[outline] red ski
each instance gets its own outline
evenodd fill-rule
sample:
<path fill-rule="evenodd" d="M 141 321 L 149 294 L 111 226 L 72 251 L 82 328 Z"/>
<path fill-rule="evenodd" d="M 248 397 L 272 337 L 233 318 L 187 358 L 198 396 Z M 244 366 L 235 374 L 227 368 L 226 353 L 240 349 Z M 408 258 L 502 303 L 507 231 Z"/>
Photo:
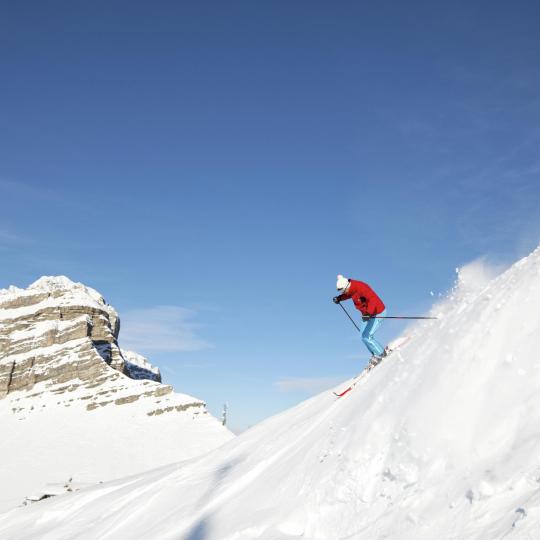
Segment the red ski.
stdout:
<path fill-rule="evenodd" d="M 344 396 L 353 389 L 360 379 L 375 367 L 380 364 L 380 360 L 377 364 L 368 364 L 368 366 L 353 379 L 354 382 L 348 387 L 340 393 L 333 392 L 336 397 L 339 398 Z M 385 354 L 382 360 L 389 356 L 393 352 L 397 350 L 402 346 L 408 342 L 410 338 L 409 336 L 403 336 L 391 342 L 385 349 Z"/>
<path fill-rule="evenodd" d="M 339 393 L 333 392 L 335 396 L 339 398 L 345 395 L 350 391 L 352 390 L 352 389 L 362 377 L 363 375 L 368 373 L 374 366 L 369 364 L 366 368 L 355 377 L 354 378 L 354 382 L 347 388 L 341 392 Z"/>
<path fill-rule="evenodd" d="M 334 392 L 334 395 L 337 397 L 341 397 L 348 393 L 352 388 L 352 385 L 342 392 L 338 394 L 339 393 Z"/>

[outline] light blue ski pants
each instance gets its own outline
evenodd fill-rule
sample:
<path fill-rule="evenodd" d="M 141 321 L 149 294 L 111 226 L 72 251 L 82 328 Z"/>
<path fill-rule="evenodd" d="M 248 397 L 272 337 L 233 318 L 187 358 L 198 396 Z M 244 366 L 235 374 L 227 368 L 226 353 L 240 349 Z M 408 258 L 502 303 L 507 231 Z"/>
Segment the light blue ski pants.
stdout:
<path fill-rule="evenodd" d="M 379 327 L 382 323 L 384 319 L 373 318 L 364 323 L 363 322 L 362 339 L 364 343 L 370 352 L 374 355 L 380 356 L 384 351 L 384 347 L 373 337 L 375 333 Z M 386 316 L 386 309 L 381 313 L 377 316 Z"/>

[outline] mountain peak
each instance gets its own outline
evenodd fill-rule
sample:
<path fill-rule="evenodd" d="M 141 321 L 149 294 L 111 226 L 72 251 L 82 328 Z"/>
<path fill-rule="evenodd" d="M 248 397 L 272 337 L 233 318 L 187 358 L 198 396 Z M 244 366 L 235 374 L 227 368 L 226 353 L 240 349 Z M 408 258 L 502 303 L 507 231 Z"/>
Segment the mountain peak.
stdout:
<path fill-rule="evenodd" d="M 61 289 L 70 289 L 76 286 L 82 287 L 82 284 L 76 283 L 66 276 L 59 275 L 57 276 L 43 276 L 31 284 L 28 288 L 31 289 L 38 289 L 44 291 L 49 291 Z"/>
<path fill-rule="evenodd" d="M 50 293 L 63 291 L 86 295 L 90 297 L 95 301 L 99 303 L 105 303 L 104 297 L 94 289 L 79 282 L 75 282 L 66 276 L 59 275 L 57 276 L 43 276 L 31 284 L 26 290 L 30 291 Z"/>

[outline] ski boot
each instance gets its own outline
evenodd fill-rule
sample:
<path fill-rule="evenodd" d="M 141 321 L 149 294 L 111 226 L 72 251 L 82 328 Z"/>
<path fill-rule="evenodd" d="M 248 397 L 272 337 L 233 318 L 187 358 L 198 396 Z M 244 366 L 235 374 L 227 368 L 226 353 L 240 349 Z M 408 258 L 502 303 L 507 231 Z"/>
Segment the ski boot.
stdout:
<path fill-rule="evenodd" d="M 382 360 L 384 356 L 382 355 L 372 355 L 372 356 L 369 361 L 368 369 L 371 369 L 377 366 Z"/>

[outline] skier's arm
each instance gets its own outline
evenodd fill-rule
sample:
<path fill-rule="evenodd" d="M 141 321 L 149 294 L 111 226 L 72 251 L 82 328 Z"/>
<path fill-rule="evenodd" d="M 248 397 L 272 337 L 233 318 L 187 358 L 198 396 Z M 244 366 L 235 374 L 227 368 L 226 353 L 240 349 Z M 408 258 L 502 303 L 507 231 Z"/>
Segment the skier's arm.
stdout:
<path fill-rule="evenodd" d="M 348 292 L 346 292 L 341 294 L 336 297 L 338 302 L 337 303 L 351 298 L 353 296 Z"/>

